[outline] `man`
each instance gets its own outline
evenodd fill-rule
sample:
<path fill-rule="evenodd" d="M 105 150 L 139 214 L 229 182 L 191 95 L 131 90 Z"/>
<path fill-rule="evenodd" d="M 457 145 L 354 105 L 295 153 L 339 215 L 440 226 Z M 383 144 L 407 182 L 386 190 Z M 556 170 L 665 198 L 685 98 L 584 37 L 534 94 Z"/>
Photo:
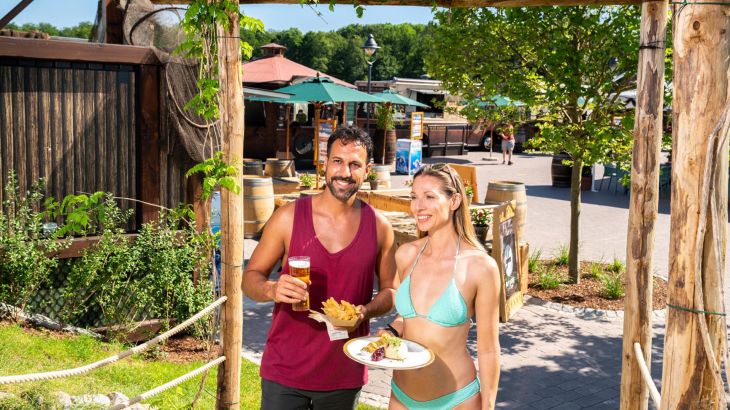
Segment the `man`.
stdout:
<path fill-rule="evenodd" d="M 302 109 L 299 109 L 298 112 L 295 117 L 296 121 L 297 122 L 299 126 L 305 126 L 307 122 L 307 116 L 303 111 Z"/>
<path fill-rule="evenodd" d="M 506 125 L 506 127 L 502 129 L 501 135 L 502 139 L 502 148 L 503 160 L 502 164 L 505 164 L 505 155 L 509 156 L 508 157 L 508 165 L 512 165 L 512 153 L 515 146 L 514 128 L 512 123 Z"/>
<path fill-rule="evenodd" d="M 309 256 L 311 261 L 309 298 L 311 309 L 320 309 L 321 302 L 332 296 L 336 301 L 345 300 L 361 307 L 362 311 L 356 324 L 347 329 L 351 337 L 366 336 L 369 332 L 369 319 L 389 312 L 393 306 L 395 273 L 394 236 L 390 223 L 367 204 L 357 199 L 355 195 L 369 170 L 373 142 L 363 130 L 355 127 L 337 129 L 328 140 L 325 174 L 327 188 L 317 196 L 304 197 L 277 210 L 268 222 L 244 273 L 243 290 L 247 296 L 257 301 L 275 301 L 272 323 L 267 339 L 261 364 L 262 390 L 261 408 L 265 410 L 294 409 L 355 409 L 360 390 L 366 382 L 366 368 L 346 357 L 343 351 L 344 340 L 330 341 L 325 325 L 308 318 L 308 312 L 292 311 L 292 304 L 307 299 L 306 284 L 289 275 L 288 256 Z M 269 280 L 271 270 L 279 260 L 283 266 L 279 280 Z M 378 276 L 379 292 L 372 298 L 374 276 Z"/>

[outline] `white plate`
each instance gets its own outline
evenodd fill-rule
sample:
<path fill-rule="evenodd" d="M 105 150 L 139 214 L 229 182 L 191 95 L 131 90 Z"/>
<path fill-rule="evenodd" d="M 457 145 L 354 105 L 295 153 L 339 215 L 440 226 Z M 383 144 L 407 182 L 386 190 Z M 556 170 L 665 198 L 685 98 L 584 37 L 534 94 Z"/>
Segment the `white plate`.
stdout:
<path fill-rule="evenodd" d="M 402 339 L 408 349 L 407 353 L 404 360 L 396 360 L 385 358 L 379 361 L 371 361 L 371 353 L 363 352 L 362 349 L 371 342 L 378 340 L 379 336 L 370 336 L 351 339 L 343 346 L 344 353 L 351 359 L 357 362 L 373 367 L 398 370 L 415 369 L 427 366 L 433 362 L 435 357 L 432 351 L 426 347 L 418 343 L 406 339 Z"/>

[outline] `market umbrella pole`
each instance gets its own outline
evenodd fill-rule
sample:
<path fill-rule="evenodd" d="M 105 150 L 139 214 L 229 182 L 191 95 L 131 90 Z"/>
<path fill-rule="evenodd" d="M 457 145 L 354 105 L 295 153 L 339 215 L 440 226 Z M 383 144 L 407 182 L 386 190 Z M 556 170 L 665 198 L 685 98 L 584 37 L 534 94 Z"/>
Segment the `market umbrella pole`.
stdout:
<path fill-rule="evenodd" d="M 292 106 L 288 104 L 286 106 L 286 150 L 285 155 L 287 156 L 283 159 L 291 159 L 290 150 L 290 110 Z"/>
<path fill-rule="evenodd" d="M 316 170 L 315 181 L 315 189 L 319 189 L 320 162 L 319 153 L 319 142 L 320 122 L 319 113 L 320 105 L 319 103 L 315 103 L 314 117 L 316 126 L 314 130 L 313 143 L 313 148 L 314 152 L 313 154 L 315 161 Z"/>

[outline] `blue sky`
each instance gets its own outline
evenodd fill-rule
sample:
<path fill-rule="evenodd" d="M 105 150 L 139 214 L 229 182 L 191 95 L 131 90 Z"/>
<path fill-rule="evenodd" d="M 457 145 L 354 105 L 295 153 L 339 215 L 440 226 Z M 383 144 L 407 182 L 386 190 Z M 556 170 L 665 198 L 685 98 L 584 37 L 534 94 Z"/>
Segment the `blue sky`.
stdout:
<path fill-rule="evenodd" d="M 281 30 L 293 27 L 297 27 L 304 32 L 311 31 L 330 31 L 354 23 L 363 24 L 386 23 L 426 23 L 431 20 L 431 9 L 427 7 L 374 6 L 367 6 L 363 18 L 358 19 L 352 6 L 348 5 L 337 5 L 334 12 L 330 12 L 326 5 L 317 8 L 322 14 L 322 18 L 318 17 L 312 9 L 298 5 L 282 5 L 258 4 L 241 6 L 245 14 L 261 19 L 264 23 L 266 29 Z M 98 0 L 35 0 L 12 21 L 17 24 L 47 22 L 59 27 L 73 26 L 82 21 L 94 21 Z M 17 4 L 19 0 L 0 0 L 0 16 L 4 15 Z"/>

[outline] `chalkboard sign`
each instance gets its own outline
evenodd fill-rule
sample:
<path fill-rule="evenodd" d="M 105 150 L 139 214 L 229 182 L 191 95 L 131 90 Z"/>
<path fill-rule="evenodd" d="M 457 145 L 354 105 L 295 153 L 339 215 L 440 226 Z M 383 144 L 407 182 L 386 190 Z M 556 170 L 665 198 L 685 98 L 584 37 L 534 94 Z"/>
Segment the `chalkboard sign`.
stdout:
<path fill-rule="evenodd" d="M 336 128 L 336 120 L 324 120 L 320 119 L 317 123 L 318 123 L 317 137 L 318 141 L 318 153 L 316 161 L 319 164 L 324 164 L 327 153 L 327 143 L 331 134 L 333 133 Z"/>
<path fill-rule="evenodd" d="M 514 218 L 512 217 L 505 220 L 500 223 L 500 232 L 502 247 L 501 251 L 502 264 L 504 268 L 503 274 L 504 278 L 505 296 L 507 300 L 519 289 L 518 272 L 517 251 L 514 226 Z"/>
<path fill-rule="evenodd" d="M 492 255 L 499 267 L 501 283 L 500 301 L 500 320 L 504 322 L 508 321 L 512 314 L 523 305 L 523 293 L 520 288 L 520 274 L 521 258 L 518 246 L 519 240 L 518 233 L 515 228 L 514 211 L 517 202 L 513 200 L 498 204 L 493 211 L 493 232 Z"/>

